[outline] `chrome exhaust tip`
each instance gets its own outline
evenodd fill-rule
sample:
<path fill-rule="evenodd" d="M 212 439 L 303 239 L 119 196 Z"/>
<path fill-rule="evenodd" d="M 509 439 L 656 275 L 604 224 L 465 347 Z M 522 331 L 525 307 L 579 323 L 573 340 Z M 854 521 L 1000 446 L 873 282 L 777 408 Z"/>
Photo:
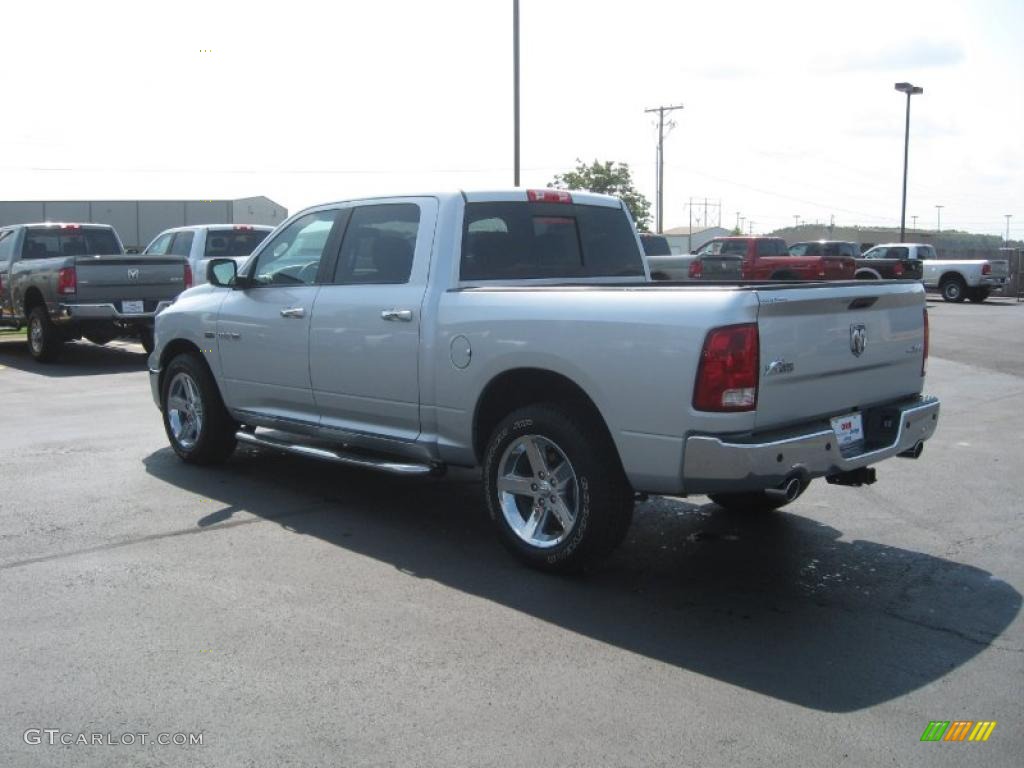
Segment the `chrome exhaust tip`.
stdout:
<path fill-rule="evenodd" d="M 773 497 L 781 499 L 788 503 L 793 501 L 800 495 L 802 488 L 802 483 L 799 477 L 794 476 L 786 480 L 779 487 L 766 489 L 765 493 Z"/>
<path fill-rule="evenodd" d="M 923 441 L 919 441 L 911 448 L 896 455 L 900 457 L 914 459 L 918 459 L 923 452 Z"/>

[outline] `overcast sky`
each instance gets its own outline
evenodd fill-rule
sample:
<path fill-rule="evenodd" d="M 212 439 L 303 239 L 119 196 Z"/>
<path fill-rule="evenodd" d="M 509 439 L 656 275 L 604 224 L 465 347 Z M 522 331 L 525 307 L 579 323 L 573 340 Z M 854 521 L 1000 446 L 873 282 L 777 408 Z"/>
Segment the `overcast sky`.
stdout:
<path fill-rule="evenodd" d="M 738 212 L 762 232 L 802 219 L 850 224 L 899 225 L 905 97 L 893 90 L 894 81 L 908 80 L 926 89 L 912 103 L 908 216 L 933 229 L 942 204 L 942 227 L 1003 234 L 1006 213 L 1013 213 L 1011 237 L 1024 237 L 1024 4 L 1021 0 L 962 2 L 697 2 L 522 0 L 522 158 L 524 186 L 543 186 L 577 158 L 625 161 L 653 205 L 656 131 L 645 107 L 682 102 L 666 144 L 666 227 L 688 224 L 687 199 L 722 201 L 722 224 L 734 224 Z M 512 185 L 511 0 L 351 3 L 298 0 L 283 2 L 6 2 L 0 56 L 0 199 L 223 198 L 263 194 L 294 210 L 310 204 L 364 194 Z"/>

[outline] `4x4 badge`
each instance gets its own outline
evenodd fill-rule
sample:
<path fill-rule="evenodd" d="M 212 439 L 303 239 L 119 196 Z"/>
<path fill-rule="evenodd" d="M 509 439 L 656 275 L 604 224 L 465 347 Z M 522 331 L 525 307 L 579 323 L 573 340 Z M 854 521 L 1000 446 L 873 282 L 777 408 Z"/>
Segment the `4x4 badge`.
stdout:
<path fill-rule="evenodd" d="M 867 333 L 866 326 L 862 324 L 852 324 L 850 327 L 850 348 L 853 355 L 859 357 L 865 351 L 867 343 Z"/>

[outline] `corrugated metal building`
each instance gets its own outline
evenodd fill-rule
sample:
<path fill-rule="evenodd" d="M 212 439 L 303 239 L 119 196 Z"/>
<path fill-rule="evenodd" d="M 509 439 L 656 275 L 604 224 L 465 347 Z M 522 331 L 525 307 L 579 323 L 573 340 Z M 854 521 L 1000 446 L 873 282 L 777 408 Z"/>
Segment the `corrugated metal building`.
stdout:
<path fill-rule="evenodd" d="M 0 201 L 0 225 L 48 221 L 110 224 L 117 230 L 126 248 L 143 248 L 160 232 L 169 228 L 187 225 L 224 223 L 277 225 L 287 217 L 287 210 L 265 196 L 229 200 L 43 201 Z"/>

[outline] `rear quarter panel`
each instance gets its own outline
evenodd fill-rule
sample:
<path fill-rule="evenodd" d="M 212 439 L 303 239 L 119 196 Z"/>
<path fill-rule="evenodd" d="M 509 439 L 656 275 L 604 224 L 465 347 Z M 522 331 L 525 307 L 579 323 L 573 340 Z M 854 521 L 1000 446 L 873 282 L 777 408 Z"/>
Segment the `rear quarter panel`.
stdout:
<path fill-rule="evenodd" d="M 424 404 L 435 411 L 441 457 L 455 464 L 475 464 L 472 439 L 476 403 L 489 383 L 501 373 L 515 369 L 542 369 L 563 375 L 583 389 L 604 416 L 630 479 L 636 489 L 669 492 L 680 489 L 683 440 L 688 431 L 742 431 L 752 428 L 754 413 L 706 414 L 692 411 L 692 392 L 704 338 L 711 326 L 756 321 L 758 300 L 752 292 L 704 288 L 675 288 L 650 285 L 636 288 L 499 290 L 463 290 L 444 293 L 438 308 L 436 345 L 432 351 L 436 383 L 434 402 Z M 460 370 L 452 361 L 452 343 L 469 343 L 473 353 L 469 366 Z"/>

